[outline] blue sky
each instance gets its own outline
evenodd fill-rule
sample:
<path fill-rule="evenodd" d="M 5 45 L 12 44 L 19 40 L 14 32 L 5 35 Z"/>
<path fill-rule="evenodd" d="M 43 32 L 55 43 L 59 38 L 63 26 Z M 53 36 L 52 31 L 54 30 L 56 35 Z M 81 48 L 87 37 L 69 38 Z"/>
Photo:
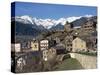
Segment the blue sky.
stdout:
<path fill-rule="evenodd" d="M 92 15 L 97 15 L 97 7 L 92 7 L 94 6 L 90 7 L 92 6 L 83 6 L 69 5 L 64 5 L 52 4 L 34 3 L 20 2 L 16 2 L 15 6 L 15 10 L 16 16 L 20 16 L 27 15 L 38 18 L 46 19 L 47 18 L 54 19 L 58 19 L 62 17 L 66 17 L 77 16 Z M 14 8 L 12 7 L 13 8 L 12 12 L 12 16 L 14 12 Z"/>

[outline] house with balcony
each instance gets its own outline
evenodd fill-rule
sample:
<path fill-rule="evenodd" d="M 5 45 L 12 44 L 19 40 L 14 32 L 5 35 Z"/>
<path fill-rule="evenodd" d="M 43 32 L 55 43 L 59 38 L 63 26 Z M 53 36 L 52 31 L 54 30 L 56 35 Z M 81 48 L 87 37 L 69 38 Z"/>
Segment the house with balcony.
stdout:
<path fill-rule="evenodd" d="M 84 25 L 83 24 L 81 28 L 85 31 L 90 32 L 97 30 L 96 29 L 96 23 L 92 21 L 88 20 Z"/>

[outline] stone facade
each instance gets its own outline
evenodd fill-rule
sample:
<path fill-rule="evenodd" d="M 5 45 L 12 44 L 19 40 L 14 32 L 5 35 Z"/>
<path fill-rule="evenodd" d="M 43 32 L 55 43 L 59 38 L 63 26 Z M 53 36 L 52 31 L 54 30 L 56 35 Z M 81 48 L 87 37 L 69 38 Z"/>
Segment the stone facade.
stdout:
<path fill-rule="evenodd" d="M 69 35 L 67 36 L 66 36 L 65 40 L 66 50 L 68 51 L 72 51 L 72 46 L 73 36 Z"/>
<path fill-rule="evenodd" d="M 43 50 L 42 54 L 43 52 L 43 60 L 46 61 L 52 60 L 56 55 L 56 50 L 53 48 L 52 48 L 48 50 Z"/>
<path fill-rule="evenodd" d="M 74 58 L 78 60 L 84 69 L 96 69 L 97 67 L 97 57 L 96 56 L 92 56 L 80 54 L 74 53 L 70 53 L 71 58 Z"/>
<path fill-rule="evenodd" d="M 73 26 L 68 22 L 67 21 L 64 27 L 64 31 L 67 31 L 65 32 L 69 31 L 68 32 L 71 31 L 71 30 Z"/>
<path fill-rule="evenodd" d="M 82 39 L 78 37 L 74 39 L 72 43 L 72 51 L 75 52 L 83 51 L 87 51 L 86 41 L 82 40 Z"/>
<path fill-rule="evenodd" d="M 96 27 L 94 26 L 96 26 L 94 22 L 92 21 L 87 21 L 83 26 L 82 24 L 82 29 L 85 31 L 90 32 L 94 31 Z"/>
<path fill-rule="evenodd" d="M 21 42 L 21 47 L 22 51 L 28 51 L 26 50 L 31 49 L 31 41 L 29 40 L 30 41 L 25 41 Z"/>

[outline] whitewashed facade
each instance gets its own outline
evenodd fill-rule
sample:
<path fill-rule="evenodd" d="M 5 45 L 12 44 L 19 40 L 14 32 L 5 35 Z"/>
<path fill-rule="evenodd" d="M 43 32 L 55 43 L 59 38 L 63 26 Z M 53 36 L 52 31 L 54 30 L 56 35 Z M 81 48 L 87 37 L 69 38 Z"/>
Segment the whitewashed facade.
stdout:
<path fill-rule="evenodd" d="M 40 43 L 40 50 L 47 50 L 49 47 L 49 41 L 47 40 L 41 40 Z"/>
<path fill-rule="evenodd" d="M 19 43 L 14 43 L 16 44 L 11 44 L 11 51 L 18 52 L 22 51 L 21 50 L 21 44 Z"/>

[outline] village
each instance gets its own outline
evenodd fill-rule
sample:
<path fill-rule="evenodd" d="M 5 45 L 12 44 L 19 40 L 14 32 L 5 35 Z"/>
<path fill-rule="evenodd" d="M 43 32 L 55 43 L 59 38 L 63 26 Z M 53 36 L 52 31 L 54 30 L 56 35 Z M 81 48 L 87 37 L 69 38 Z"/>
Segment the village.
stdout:
<path fill-rule="evenodd" d="M 12 70 L 15 69 L 17 73 L 18 72 L 32 72 L 49 71 L 53 71 L 56 69 L 53 66 L 59 63 L 62 63 L 63 60 L 68 58 L 70 57 L 69 53 L 97 53 L 97 22 L 96 22 L 89 20 L 86 23 L 81 26 L 77 27 L 73 27 L 73 25 L 67 22 L 66 23 L 64 27 L 64 30 L 59 30 L 51 31 L 49 35 L 45 34 L 44 33 L 45 37 L 44 36 L 40 39 L 41 38 L 32 38 L 28 39 L 26 38 L 20 41 L 19 39 L 14 39 L 16 40 L 15 42 L 11 44 L 12 60 Z M 16 67 L 13 67 L 14 66 Z"/>

